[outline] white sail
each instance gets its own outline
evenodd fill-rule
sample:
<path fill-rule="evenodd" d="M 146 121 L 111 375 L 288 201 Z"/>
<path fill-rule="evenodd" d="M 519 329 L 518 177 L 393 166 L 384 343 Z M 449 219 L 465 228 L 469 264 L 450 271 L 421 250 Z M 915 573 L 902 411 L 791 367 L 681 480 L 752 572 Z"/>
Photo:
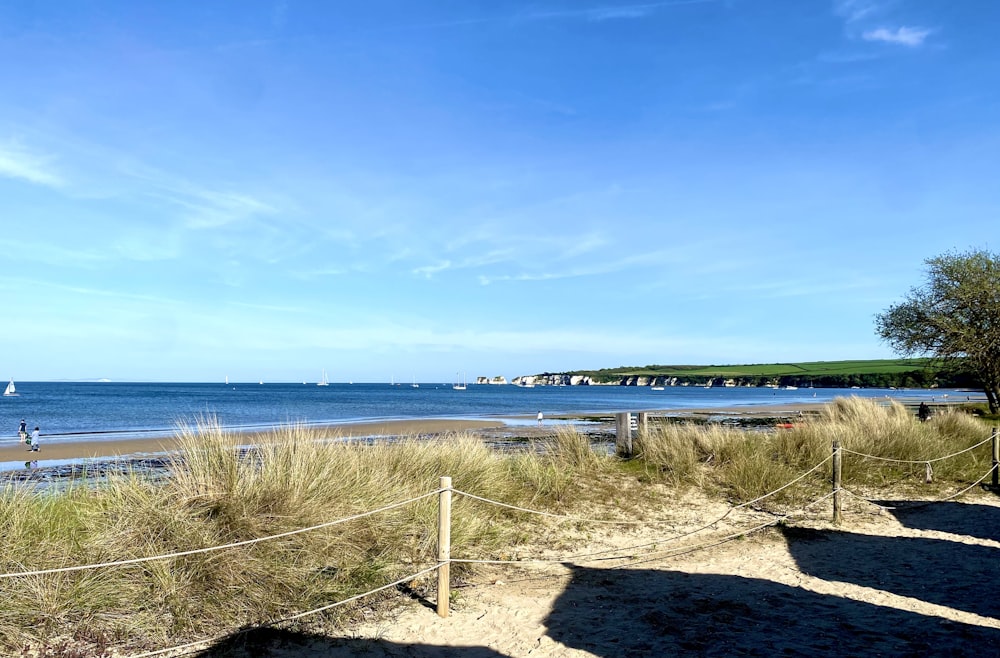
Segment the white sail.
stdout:
<path fill-rule="evenodd" d="M 322 372 L 322 377 L 321 381 L 316 384 L 319 386 L 328 386 L 329 384 L 327 374 L 327 372 L 324 368 Z"/>
<path fill-rule="evenodd" d="M 464 374 L 463 372 L 463 378 L 461 382 L 458 382 L 457 377 L 458 373 L 456 373 L 456 383 L 451 387 L 455 390 L 466 390 L 467 387 Z"/>
<path fill-rule="evenodd" d="M 11 378 L 3 394 L 5 396 L 13 396 L 17 395 L 15 386 L 12 378 Z"/>

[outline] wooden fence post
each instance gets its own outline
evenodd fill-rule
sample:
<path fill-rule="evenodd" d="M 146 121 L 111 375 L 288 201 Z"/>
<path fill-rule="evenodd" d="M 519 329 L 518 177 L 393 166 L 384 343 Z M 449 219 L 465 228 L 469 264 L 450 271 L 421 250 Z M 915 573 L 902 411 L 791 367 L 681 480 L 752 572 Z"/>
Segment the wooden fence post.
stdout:
<path fill-rule="evenodd" d="M 833 490 L 833 522 L 838 525 L 841 521 L 841 511 L 842 507 L 841 492 L 842 466 L 841 454 L 839 441 L 834 440 L 832 445 L 833 455 L 832 454 L 833 468 L 832 484 Z"/>
<path fill-rule="evenodd" d="M 438 558 L 437 613 L 443 618 L 448 617 L 449 611 L 450 587 L 450 557 L 451 493 L 452 481 L 450 476 L 441 476 L 439 488 L 443 490 L 439 494 L 438 544 Z"/>
<path fill-rule="evenodd" d="M 630 458 L 633 456 L 633 446 L 631 424 L 631 414 L 627 412 L 616 413 L 616 453 L 619 457 Z"/>
<path fill-rule="evenodd" d="M 998 428 L 994 427 L 991 432 L 992 454 L 992 463 L 993 467 L 992 476 L 992 486 L 996 488 L 1000 487 L 1000 437 L 998 437 Z"/>

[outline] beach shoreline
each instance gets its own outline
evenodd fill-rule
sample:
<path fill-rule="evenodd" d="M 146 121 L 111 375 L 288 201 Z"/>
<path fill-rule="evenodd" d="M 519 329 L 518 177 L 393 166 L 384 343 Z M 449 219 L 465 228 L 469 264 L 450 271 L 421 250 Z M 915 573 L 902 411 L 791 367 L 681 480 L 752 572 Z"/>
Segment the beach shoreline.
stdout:
<path fill-rule="evenodd" d="M 309 430 L 319 433 L 328 433 L 331 438 L 378 438 L 439 435 L 448 433 L 471 432 L 493 437 L 511 435 L 535 436 L 552 432 L 556 425 L 582 426 L 613 431 L 615 414 L 605 413 L 581 414 L 555 414 L 546 417 L 542 427 L 535 426 L 535 416 L 512 416 L 492 418 L 420 418 L 362 421 L 308 425 Z M 95 460 L 124 459 L 166 454 L 180 450 L 180 433 L 157 433 L 148 436 L 118 438 L 97 434 L 65 440 L 43 435 L 39 452 L 31 452 L 24 443 L 8 443 L 0 446 L 0 462 L 8 465 L 37 460 L 39 466 L 47 466 L 46 462 L 71 462 L 77 460 Z M 785 417 L 819 412 L 828 402 L 743 406 L 665 409 L 645 412 L 654 417 L 687 418 L 699 420 L 726 418 L 764 419 L 774 417 Z M 246 437 L 248 444 L 285 426 L 280 424 L 267 428 L 223 428 Z M 938 401 L 937 406 L 961 402 L 956 399 L 948 402 Z"/>
<path fill-rule="evenodd" d="M 76 460 L 110 458 L 120 458 L 176 452 L 180 447 L 180 436 L 176 434 L 116 439 L 109 438 L 73 440 L 68 441 L 50 440 L 43 434 L 39 451 L 33 453 L 25 444 L 19 443 L 0 446 L 0 462 L 23 462 L 27 460 L 38 460 L 40 467 L 48 460 Z M 450 419 L 407 419 L 333 424 L 311 427 L 316 432 L 330 432 L 331 436 L 346 438 L 361 437 L 429 435 L 504 427 L 503 421 Z M 246 437 L 249 445 L 253 443 L 255 438 L 265 436 L 282 426 L 276 426 L 270 429 L 240 430 L 228 430 Z"/>

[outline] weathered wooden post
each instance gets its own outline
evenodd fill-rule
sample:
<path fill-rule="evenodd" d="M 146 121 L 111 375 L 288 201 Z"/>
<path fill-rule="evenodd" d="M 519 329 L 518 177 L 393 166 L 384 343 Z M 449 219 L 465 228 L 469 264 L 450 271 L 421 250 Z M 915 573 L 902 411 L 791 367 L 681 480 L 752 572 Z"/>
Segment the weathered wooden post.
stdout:
<path fill-rule="evenodd" d="M 648 432 L 648 412 L 638 412 L 637 414 L 638 420 L 637 425 L 639 434 L 644 437 Z"/>
<path fill-rule="evenodd" d="M 993 427 L 991 434 L 992 454 L 992 464 L 993 468 L 992 475 L 992 486 L 995 488 L 1000 488 L 1000 434 L 997 427 Z"/>
<path fill-rule="evenodd" d="M 631 414 L 628 412 L 621 412 L 616 414 L 616 453 L 619 457 L 630 458 L 633 456 L 633 446 L 631 424 Z"/>
<path fill-rule="evenodd" d="M 841 492 L 842 464 L 840 446 L 840 442 L 835 440 L 832 445 L 833 455 L 832 453 L 833 471 L 832 479 L 833 495 L 833 522 L 838 525 L 841 521 L 841 513 L 842 507 Z"/>
<path fill-rule="evenodd" d="M 452 479 L 448 476 L 440 476 L 439 511 L 438 554 L 437 613 L 442 617 L 448 617 L 449 611 L 450 587 L 450 531 L 451 497 Z"/>

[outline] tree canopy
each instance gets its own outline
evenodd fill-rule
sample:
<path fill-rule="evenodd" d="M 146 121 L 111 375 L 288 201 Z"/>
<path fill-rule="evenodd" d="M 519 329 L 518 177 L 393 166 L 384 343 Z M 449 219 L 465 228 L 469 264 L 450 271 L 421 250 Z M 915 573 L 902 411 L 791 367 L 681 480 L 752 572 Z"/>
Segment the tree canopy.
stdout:
<path fill-rule="evenodd" d="M 1000 413 L 1000 256 L 982 249 L 974 249 L 966 252 L 952 252 L 926 260 L 926 280 L 924 285 L 911 289 L 903 301 L 876 316 L 877 333 L 896 352 L 905 356 L 929 355 L 948 361 L 961 359 L 964 366 L 976 375 L 983 387 L 992 413 Z"/>

